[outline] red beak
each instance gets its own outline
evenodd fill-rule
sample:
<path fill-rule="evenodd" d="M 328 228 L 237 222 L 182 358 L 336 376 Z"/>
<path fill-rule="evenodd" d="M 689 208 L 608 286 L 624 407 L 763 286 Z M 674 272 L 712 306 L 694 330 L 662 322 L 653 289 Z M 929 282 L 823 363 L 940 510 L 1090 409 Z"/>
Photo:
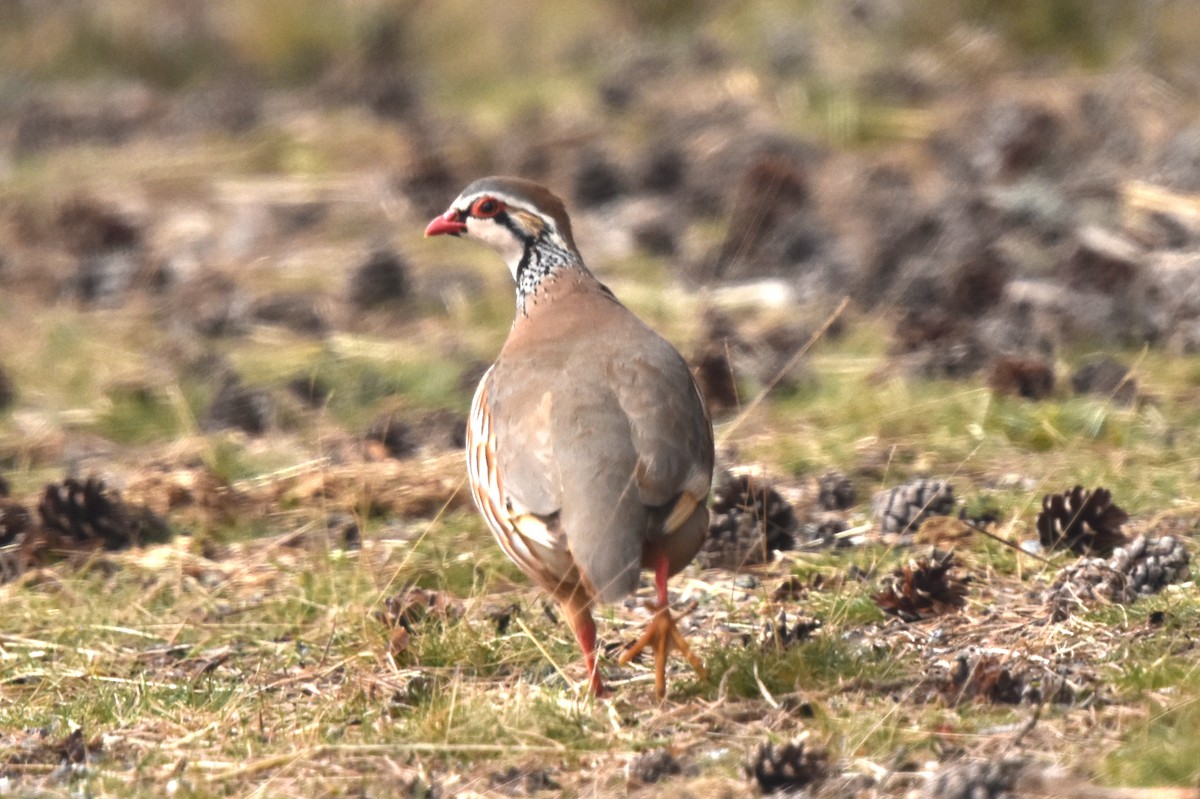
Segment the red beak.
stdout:
<path fill-rule="evenodd" d="M 439 235 L 460 235 L 466 232 L 468 226 L 459 218 L 459 214 L 455 209 L 450 209 L 442 215 L 434 218 L 428 225 L 423 234 L 427 237 Z"/>

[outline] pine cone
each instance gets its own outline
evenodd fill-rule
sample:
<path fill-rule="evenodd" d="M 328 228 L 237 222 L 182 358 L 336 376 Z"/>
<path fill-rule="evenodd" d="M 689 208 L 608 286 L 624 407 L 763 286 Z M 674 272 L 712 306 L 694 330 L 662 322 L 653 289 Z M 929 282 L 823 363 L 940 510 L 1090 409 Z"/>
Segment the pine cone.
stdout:
<path fill-rule="evenodd" d="M 1159 592 L 1169 584 L 1186 580 L 1189 575 L 1190 556 L 1182 540 L 1166 535 L 1156 539 L 1139 536 L 1126 547 L 1117 548 L 1109 559 L 1085 558 L 1061 570 L 1046 596 L 1053 620 L 1060 621 L 1068 617 L 1073 609 L 1103 602 L 1126 604 L 1133 602 L 1139 595 L 1147 595 Z"/>
<path fill-rule="evenodd" d="M 923 520 L 932 516 L 952 514 L 956 503 L 951 485 L 947 481 L 918 478 L 876 494 L 873 503 L 874 518 L 884 534 L 912 534 Z"/>
<path fill-rule="evenodd" d="M 1024 680 L 994 655 L 985 655 L 972 658 L 960 654 L 955 660 L 955 664 L 940 687 L 953 702 L 975 699 L 1004 704 L 1020 704 L 1025 688 Z"/>
<path fill-rule="evenodd" d="M 944 766 L 931 776 L 925 788 L 924 795 L 930 799 L 1015 799 L 1018 795 L 1016 789 L 1017 783 L 1027 765 L 1026 759 L 1009 757 L 993 761 L 958 762 Z"/>
<path fill-rule="evenodd" d="M 1160 592 L 1169 584 L 1186 580 L 1189 575 L 1190 556 L 1184 542 L 1169 534 L 1153 540 L 1143 535 L 1138 537 L 1126 547 L 1116 549 L 1109 561 L 1113 567 L 1128 575 L 1128 589 L 1139 595 L 1148 595 Z"/>
<path fill-rule="evenodd" d="M 794 791 L 824 780 L 829 772 L 828 756 L 824 751 L 807 748 L 803 741 L 793 741 L 778 747 L 768 741 L 759 745 L 746 769 L 748 775 L 753 777 L 762 793 L 773 793 L 777 791 Z"/>
<path fill-rule="evenodd" d="M 40 551 L 46 548 L 47 544 L 45 536 L 35 523 L 32 515 L 25 506 L 9 499 L 0 499 L 0 585 L 13 581 L 19 577 L 36 562 Z"/>
<path fill-rule="evenodd" d="M 79 544 L 99 544 L 110 551 L 165 540 L 171 535 L 165 522 L 147 508 L 126 506 L 116 491 L 107 488 L 102 480 L 93 477 L 81 482 L 73 478 L 66 478 L 62 484 L 47 484 L 38 507 L 38 513 L 45 528 Z"/>
<path fill-rule="evenodd" d="M 626 767 L 627 778 L 645 784 L 655 783 L 668 776 L 673 776 L 682 773 L 682 767 L 678 759 L 666 748 L 657 748 L 640 753 L 629 762 Z"/>
<path fill-rule="evenodd" d="M 764 481 L 749 475 L 739 475 L 728 478 L 715 492 L 709 534 L 699 555 L 699 562 L 706 568 L 719 567 L 735 569 L 748 564 L 762 563 L 770 560 L 770 551 L 792 549 L 795 543 L 794 535 L 799 527 L 790 503 Z"/>
<path fill-rule="evenodd" d="M 414 455 L 418 449 L 418 443 L 412 427 L 393 412 L 385 412 L 374 420 L 363 436 L 366 441 L 381 445 L 381 452 L 377 455 L 380 459 L 387 457 L 402 459 Z"/>
<path fill-rule="evenodd" d="M 1120 527 L 1129 518 L 1126 512 L 1111 502 L 1111 492 L 1101 487 L 1090 492 L 1077 485 L 1059 495 L 1045 495 L 1042 502 L 1042 510 L 1037 517 L 1036 524 L 1041 544 L 1048 549 L 1070 549 L 1078 554 L 1092 554 L 1106 557 L 1127 540 Z"/>
<path fill-rule="evenodd" d="M 250 435 L 262 435 L 271 427 L 275 413 L 275 404 L 269 390 L 244 385 L 234 373 L 225 376 L 222 383 L 205 412 L 201 425 L 204 430 L 239 429 Z"/>
<path fill-rule="evenodd" d="M 710 412 L 714 417 L 718 417 L 738 408 L 739 404 L 737 384 L 733 365 L 726 351 L 711 344 L 695 359 L 694 372 L 703 397 Z"/>
<path fill-rule="evenodd" d="M 939 658 L 931 664 L 934 672 L 930 682 L 951 705 L 974 700 L 1005 704 L 1040 704 L 1044 702 L 1055 704 L 1072 704 L 1080 698 L 1081 692 L 1091 693 L 1090 685 L 1095 682 L 1088 675 L 1079 673 L 1074 664 L 1054 664 L 1043 658 L 1035 658 L 1014 653 L 1004 657 L 995 654 L 975 652 L 973 647 L 956 656 L 948 666 Z"/>
<path fill-rule="evenodd" d="M 1032 400 L 1039 400 L 1050 396 L 1053 391 L 1055 379 L 1053 364 L 1044 358 L 1035 355 L 1026 357 L 1016 356 L 1001 356 L 994 361 L 987 375 L 987 383 L 995 393 L 1003 395 L 1013 395 Z"/>
<path fill-rule="evenodd" d="M 841 537 L 840 534 L 849 529 L 847 524 L 842 518 L 827 518 L 822 520 L 810 522 L 802 526 L 805 539 L 810 542 L 820 542 L 821 547 L 842 548 L 853 546 L 855 541 L 848 537 Z"/>
<path fill-rule="evenodd" d="M 24 506 L 18 503 L 6 500 L 0 500 L 0 546 L 5 546 L 14 542 L 21 535 L 31 528 L 33 524 L 32 516 Z"/>
<path fill-rule="evenodd" d="M 847 476 L 839 472 L 833 471 L 822 475 L 818 481 L 818 504 L 825 511 L 847 510 L 855 504 L 857 498 L 854 486 Z"/>
<path fill-rule="evenodd" d="M 884 612 L 894 614 L 907 621 L 914 621 L 959 610 L 965 605 L 969 577 L 957 577 L 950 573 L 955 564 L 952 552 L 940 553 L 934 550 L 928 558 L 923 558 L 896 569 L 890 577 L 885 580 L 882 589 L 872 597 L 876 603 Z"/>
<path fill-rule="evenodd" d="M 779 649 L 785 649 L 793 645 L 810 639 L 813 633 L 821 629 L 823 623 L 817 619 L 794 616 L 790 622 L 786 612 L 781 610 L 776 619 L 768 619 L 763 625 L 760 640 L 761 646 Z"/>
<path fill-rule="evenodd" d="M 523 768 L 516 766 L 511 766 L 505 770 L 494 772 L 489 776 L 489 787 L 498 794 L 513 796 L 530 796 L 543 791 L 561 791 L 561 786 L 547 769 L 537 767 Z M 409 791 L 408 794 L 413 796 L 430 795 L 429 793 Z"/>
<path fill-rule="evenodd" d="M 458 619 L 464 614 L 463 603 L 447 593 L 415 587 L 410 587 L 384 600 L 384 608 L 375 615 L 389 628 L 404 628 L 411 633 L 416 632 L 415 627 L 427 618 L 448 619 Z"/>

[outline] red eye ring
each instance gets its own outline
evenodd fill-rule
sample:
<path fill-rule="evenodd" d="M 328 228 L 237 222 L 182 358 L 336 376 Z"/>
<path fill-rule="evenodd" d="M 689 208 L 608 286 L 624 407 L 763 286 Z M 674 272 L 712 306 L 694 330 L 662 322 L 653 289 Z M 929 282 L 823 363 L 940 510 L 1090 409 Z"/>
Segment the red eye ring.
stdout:
<path fill-rule="evenodd" d="M 504 209 L 504 205 L 501 201 L 489 196 L 484 196 L 475 201 L 472 206 L 470 212 L 472 216 L 483 218 L 495 217 Z"/>

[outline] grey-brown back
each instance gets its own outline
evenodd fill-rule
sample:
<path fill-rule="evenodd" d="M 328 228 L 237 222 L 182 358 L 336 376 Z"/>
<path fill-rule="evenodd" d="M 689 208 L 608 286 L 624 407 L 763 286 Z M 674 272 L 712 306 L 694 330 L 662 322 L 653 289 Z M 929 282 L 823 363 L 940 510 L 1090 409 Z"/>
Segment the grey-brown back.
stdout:
<path fill-rule="evenodd" d="M 635 591 L 646 541 L 663 539 L 668 550 L 672 543 L 658 526 L 682 491 L 691 491 L 703 506 L 713 467 L 712 428 L 688 367 L 678 352 L 584 273 L 552 278 L 527 307 L 528 316 L 517 320 L 489 378 L 487 392 L 504 492 L 530 511 L 544 517 L 557 516 L 562 539 L 592 593 L 605 602 Z M 687 563 L 702 540 L 692 519 L 684 545 L 692 551 L 673 553 L 671 563 Z"/>

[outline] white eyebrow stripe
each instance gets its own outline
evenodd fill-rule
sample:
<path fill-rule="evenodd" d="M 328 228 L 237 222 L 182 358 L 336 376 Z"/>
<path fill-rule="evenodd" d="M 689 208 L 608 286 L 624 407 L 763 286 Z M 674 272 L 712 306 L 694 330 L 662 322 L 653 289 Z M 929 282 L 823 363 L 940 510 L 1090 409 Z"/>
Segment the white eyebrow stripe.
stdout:
<path fill-rule="evenodd" d="M 463 210 L 469 210 L 475 203 L 479 199 L 485 197 L 491 197 L 500 201 L 506 205 L 530 213 L 536 213 L 520 200 L 503 192 L 483 191 L 479 191 L 467 196 L 460 197 L 461 204 L 456 204 L 455 208 L 460 208 Z"/>

